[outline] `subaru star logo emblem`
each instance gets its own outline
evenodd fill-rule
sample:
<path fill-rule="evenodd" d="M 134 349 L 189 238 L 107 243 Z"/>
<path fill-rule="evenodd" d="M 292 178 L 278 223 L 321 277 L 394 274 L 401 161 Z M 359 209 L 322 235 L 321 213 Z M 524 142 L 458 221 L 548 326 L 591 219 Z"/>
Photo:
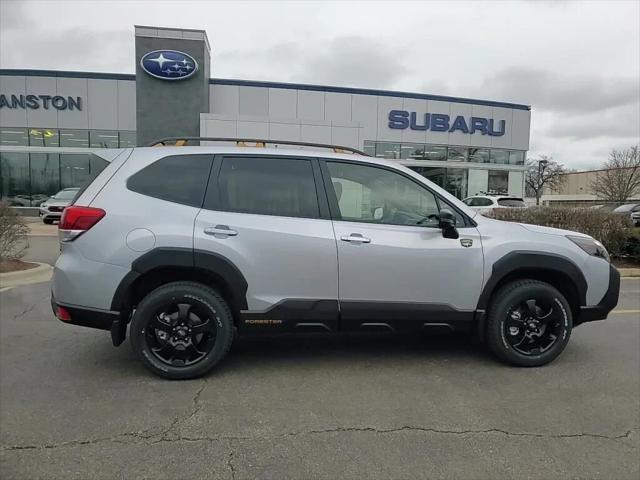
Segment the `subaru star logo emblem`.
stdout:
<path fill-rule="evenodd" d="M 198 65 L 195 59 L 186 53 L 172 50 L 157 50 L 146 53 L 141 59 L 140 65 L 143 70 L 150 75 L 156 78 L 164 80 L 182 80 L 190 77 L 196 73 L 198 69 Z"/>

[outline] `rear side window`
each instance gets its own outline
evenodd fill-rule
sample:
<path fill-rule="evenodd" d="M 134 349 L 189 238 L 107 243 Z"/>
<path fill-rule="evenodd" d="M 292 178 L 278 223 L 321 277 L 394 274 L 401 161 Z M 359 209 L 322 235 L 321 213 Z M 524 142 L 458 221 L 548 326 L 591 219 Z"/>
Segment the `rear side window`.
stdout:
<path fill-rule="evenodd" d="M 518 198 L 500 198 L 502 199 L 498 199 L 498 205 L 506 207 L 525 207 L 526 205 L 522 199 Z"/>
<path fill-rule="evenodd" d="M 175 155 L 162 158 L 144 168 L 129 178 L 127 182 L 127 189 L 145 195 L 176 203 L 197 207 L 201 207 L 213 159 L 212 155 Z"/>
<path fill-rule="evenodd" d="M 312 218 L 319 218 L 319 208 L 312 166 L 310 160 L 267 157 L 224 157 L 217 183 L 219 198 L 219 209 L 227 211 L 265 215 Z"/>

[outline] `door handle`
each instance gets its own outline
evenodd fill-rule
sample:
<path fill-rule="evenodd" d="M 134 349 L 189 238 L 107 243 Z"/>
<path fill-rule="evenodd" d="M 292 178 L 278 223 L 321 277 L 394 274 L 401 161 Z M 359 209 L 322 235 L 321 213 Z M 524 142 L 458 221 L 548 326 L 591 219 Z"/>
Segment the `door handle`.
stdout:
<path fill-rule="evenodd" d="M 218 235 L 233 236 L 237 236 L 238 232 L 229 228 L 227 225 L 217 225 L 214 227 L 209 227 L 204 229 L 204 233 L 208 235 Z"/>
<path fill-rule="evenodd" d="M 350 235 L 346 236 L 342 236 L 341 239 L 342 241 L 358 243 L 370 243 L 371 239 L 365 237 L 358 233 L 351 233 Z"/>

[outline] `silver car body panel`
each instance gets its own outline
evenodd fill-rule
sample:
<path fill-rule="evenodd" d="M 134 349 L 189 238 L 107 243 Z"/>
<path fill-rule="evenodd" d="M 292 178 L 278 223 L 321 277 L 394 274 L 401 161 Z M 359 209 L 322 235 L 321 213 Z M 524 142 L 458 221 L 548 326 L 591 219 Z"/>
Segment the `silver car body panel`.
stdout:
<path fill-rule="evenodd" d="M 602 259 L 590 256 L 565 237 L 577 233 L 498 221 L 483 217 L 450 194 L 417 173 L 394 162 L 363 156 L 295 149 L 251 149 L 244 147 L 203 146 L 199 147 L 159 147 L 122 150 L 77 200 L 76 204 L 102 208 L 108 213 L 102 220 L 71 243 L 62 245 L 62 252 L 54 270 L 53 287 L 55 298 L 66 303 L 99 309 L 109 309 L 116 290 L 136 259 L 153 248 L 166 247 L 209 251 L 225 257 L 236 265 L 248 282 L 247 301 L 249 310 L 265 310 L 285 299 L 331 299 L 445 304 L 460 310 L 474 310 L 496 262 L 511 252 L 520 251 L 559 255 L 573 262 L 583 273 L 588 285 L 587 305 L 596 305 L 604 297 L 609 281 L 609 264 Z M 389 167 L 402 171 L 442 197 L 477 223 L 477 227 L 459 228 L 460 239 L 444 239 L 440 230 L 428 227 L 406 227 L 213 211 L 182 205 L 136 193 L 126 188 L 127 178 L 163 156 L 179 154 L 244 154 L 291 155 L 330 159 L 344 159 Z M 372 240 L 367 244 L 353 244 L 340 238 L 357 232 Z M 238 232 L 235 236 L 204 233 L 205 229 L 223 226 Z"/>

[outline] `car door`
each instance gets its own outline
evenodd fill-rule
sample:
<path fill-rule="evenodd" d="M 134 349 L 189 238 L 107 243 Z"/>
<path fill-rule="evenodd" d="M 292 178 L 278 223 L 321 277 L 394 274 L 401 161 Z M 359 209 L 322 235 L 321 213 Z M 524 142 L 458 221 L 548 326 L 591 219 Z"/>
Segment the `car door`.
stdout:
<path fill-rule="evenodd" d="M 413 329 L 436 324 L 457 328 L 470 325 L 483 282 L 483 257 L 479 233 L 469 220 L 457 211 L 458 239 L 444 238 L 436 217 L 443 206 L 456 211 L 440 197 L 410 176 L 396 170 L 371 164 L 325 160 L 322 165 L 338 248 L 339 274 L 339 293 L 342 327 L 347 330 L 382 328 L 396 330 Z"/>
<path fill-rule="evenodd" d="M 204 207 L 196 218 L 194 235 L 195 261 L 207 261 L 207 254 L 219 255 L 240 271 L 247 283 L 246 304 L 241 314 L 242 326 L 251 330 L 334 330 L 337 326 L 338 311 L 337 296 L 337 249 L 317 159 L 263 155 L 229 155 L 216 158 L 207 191 Z M 318 195 L 318 184 L 323 194 Z"/>

